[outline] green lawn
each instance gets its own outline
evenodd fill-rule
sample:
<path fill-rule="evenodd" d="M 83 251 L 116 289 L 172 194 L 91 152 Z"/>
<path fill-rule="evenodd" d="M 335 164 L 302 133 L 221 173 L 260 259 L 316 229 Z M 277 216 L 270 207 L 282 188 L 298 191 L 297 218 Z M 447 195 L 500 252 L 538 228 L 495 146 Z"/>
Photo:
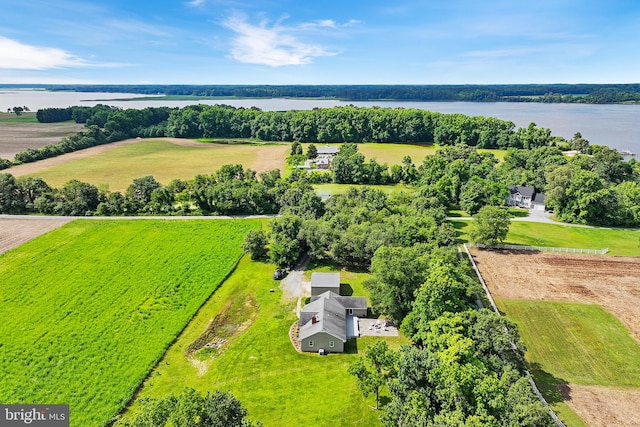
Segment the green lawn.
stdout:
<path fill-rule="evenodd" d="M 354 352 L 372 343 L 377 338 L 360 338 L 355 345 L 348 346 L 350 354 L 333 354 L 323 357 L 313 354 L 297 353 L 291 344 L 287 334 L 295 319 L 296 300 L 286 299 L 271 276 L 275 268 L 272 264 L 253 262 L 245 256 L 230 277 L 199 312 L 159 364 L 143 388 L 139 397 L 164 396 L 172 392 L 176 393 L 188 386 L 204 391 L 219 389 L 231 392 L 248 408 L 250 417 L 261 421 L 266 426 L 303 425 L 334 426 L 339 419 L 342 425 L 366 426 L 379 425 L 376 411 L 372 409 L 374 398 L 364 399 L 358 390 L 355 378 L 347 374 L 347 369 L 357 356 Z M 224 319 L 235 332 L 225 338 L 226 342 L 208 358 L 202 358 L 196 365 L 188 360 L 187 349 L 207 328 L 213 319 Z M 348 284 L 356 295 L 367 295 L 361 283 L 367 274 L 342 270 L 342 282 Z M 239 325 L 245 317 L 235 318 L 233 307 L 238 300 L 252 306 L 256 315 L 245 324 Z M 403 338 L 389 338 L 389 344 L 395 348 L 408 341 Z M 332 267 L 324 266 L 317 269 L 327 271 Z"/>
<path fill-rule="evenodd" d="M 0 401 L 4 403 L 70 403 L 72 426 L 104 426 L 128 400 L 174 339 L 235 266 L 241 255 L 240 245 L 248 229 L 260 227 L 261 220 L 197 221 L 179 221 L 132 220 L 112 221 L 76 220 L 0 256 Z"/>
<path fill-rule="evenodd" d="M 198 174 L 211 174 L 225 164 L 242 164 L 255 170 L 263 170 L 284 167 L 284 156 L 288 147 L 281 145 L 248 145 L 204 144 L 200 146 L 183 146 L 160 140 L 143 140 L 136 143 L 116 148 L 88 158 L 73 161 L 33 174 L 42 178 L 51 185 L 59 187 L 71 179 L 76 179 L 100 186 L 105 186 L 113 191 L 126 189 L 135 178 L 151 175 L 164 185 L 177 178 L 185 180 L 192 179 Z"/>
<path fill-rule="evenodd" d="M 497 304 L 507 317 L 515 322 L 528 349 L 526 357 L 537 384 L 563 420 L 570 426 L 581 426 L 585 424 L 563 403 L 556 386 L 560 383 L 573 383 L 581 385 L 620 386 L 640 387 L 640 346 L 623 325 L 612 315 L 600 306 L 583 304 L 533 301 L 498 300 Z"/>
<path fill-rule="evenodd" d="M 640 246 L 639 242 L 640 232 L 620 229 L 592 228 L 565 226 L 561 225 L 518 221 L 512 221 L 506 243 L 511 244 L 592 249 L 609 248 L 608 255 L 623 256 L 640 256 Z M 459 242 L 468 242 L 468 228 L 471 221 L 453 220 L 450 221 L 458 233 Z"/>
<path fill-rule="evenodd" d="M 322 195 L 337 195 L 346 193 L 350 187 L 354 186 L 361 189 L 364 186 L 349 184 L 337 184 L 332 183 L 328 184 L 312 184 L 317 194 Z M 368 187 L 382 191 L 388 195 L 397 192 L 415 192 L 415 188 L 402 184 L 395 184 L 391 185 L 373 185 Z"/>
<path fill-rule="evenodd" d="M 0 113 L 0 122 L 19 123 L 38 123 L 35 112 L 26 112 L 18 116 L 14 113 Z"/>

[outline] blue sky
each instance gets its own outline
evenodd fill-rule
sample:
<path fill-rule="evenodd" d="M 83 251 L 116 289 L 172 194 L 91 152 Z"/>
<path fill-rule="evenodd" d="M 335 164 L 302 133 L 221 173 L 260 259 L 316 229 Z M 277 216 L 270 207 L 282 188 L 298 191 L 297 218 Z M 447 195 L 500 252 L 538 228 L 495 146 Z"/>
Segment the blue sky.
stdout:
<path fill-rule="evenodd" d="M 142 84 L 477 84 L 504 83 L 640 83 L 640 0 L 493 0 L 401 1 L 209 0 L 98 0 L 92 1 L 60 0 L 0 1 L 0 83 L 119 83 Z"/>

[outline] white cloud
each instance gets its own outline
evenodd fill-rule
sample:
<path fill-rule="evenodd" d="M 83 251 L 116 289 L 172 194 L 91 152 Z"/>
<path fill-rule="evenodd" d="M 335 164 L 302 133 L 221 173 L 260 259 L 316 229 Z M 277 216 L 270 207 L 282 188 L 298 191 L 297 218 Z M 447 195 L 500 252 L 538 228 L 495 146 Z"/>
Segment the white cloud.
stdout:
<path fill-rule="evenodd" d="M 337 24 L 331 20 L 318 21 L 289 27 L 283 25 L 279 22 L 269 27 L 267 21 L 263 21 L 258 25 L 251 25 L 244 16 L 236 15 L 223 22 L 224 26 L 236 33 L 232 41 L 231 55 L 235 60 L 246 63 L 269 65 L 275 67 L 289 65 L 299 65 L 311 63 L 315 57 L 333 56 L 337 54 L 320 45 L 306 42 L 299 37 L 305 28 L 314 27 L 310 29 L 320 28 L 335 28 Z"/>
<path fill-rule="evenodd" d="M 60 49 L 48 47 L 34 46 L 29 45 L 4 37 L 0 36 L 0 68 L 7 69 L 37 70 L 68 67 L 75 67 L 88 65 L 84 60 L 72 54 Z"/>
<path fill-rule="evenodd" d="M 204 4 L 205 2 L 205 0 L 192 0 L 185 3 L 185 4 L 191 7 L 198 7 Z"/>

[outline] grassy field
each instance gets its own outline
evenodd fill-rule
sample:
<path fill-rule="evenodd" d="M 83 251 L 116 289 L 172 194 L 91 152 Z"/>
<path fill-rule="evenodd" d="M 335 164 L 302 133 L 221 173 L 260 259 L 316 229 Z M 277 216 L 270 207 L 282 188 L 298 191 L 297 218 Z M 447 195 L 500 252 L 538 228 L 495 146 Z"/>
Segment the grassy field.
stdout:
<path fill-rule="evenodd" d="M 77 220 L 0 256 L 0 379 L 0 400 L 4 403 L 70 403 L 72 426 L 104 426 L 128 400 L 174 339 L 234 267 L 241 254 L 240 244 L 247 230 L 260 226 L 260 220 L 204 221 L 101 221 Z"/>
<path fill-rule="evenodd" d="M 591 228 L 566 226 L 560 225 L 518 221 L 512 221 L 506 243 L 511 244 L 592 249 L 609 248 L 608 255 L 623 256 L 640 256 L 640 246 L 639 242 L 640 232 L 620 229 Z M 471 221 L 453 220 L 451 222 L 458 232 L 458 239 L 462 242 L 468 242 L 468 228 Z"/>
<path fill-rule="evenodd" d="M 316 193 L 322 196 L 325 195 L 337 195 L 346 193 L 350 187 L 355 185 L 349 184 L 337 184 L 331 183 L 329 184 L 313 184 Z M 370 186 L 371 188 L 382 191 L 387 194 L 398 192 L 415 192 L 415 188 L 402 184 L 396 184 L 392 185 L 380 185 Z M 359 188 L 363 186 L 356 186 Z"/>
<path fill-rule="evenodd" d="M 612 315 L 600 306 L 583 304 L 531 301 L 497 300 L 498 307 L 517 324 L 521 335 L 528 348 L 526 358 L 538 385 L 563 421 L 570 426 L 585 426 L 584 422 L 571 411 L 563 401 L 556 386 L 562 383 L 588 385 L 640 387 L 640 346 L 623 325 Z"/>
<path fill-rule="evenodd" d="M 26 112 L 18 116 L 14 113 L 0 113 L 0 122 L 11 123 L 37 123 L 36 114 L 35 112 Z"/>
<path fill-rule="evenodd" d="M 354 353 L 373 343 L 376 338 L 362 338 L 348 347 L 349 352 L 322 357 L 315 354 L 297 353 L 290 342 L 287 331 L 296 319 L 295 311 L 296 301 L 285 298 L 278 288 L 279 283 L 270 278 L 275 268 L 272 264 L 253 262 L 244 257 L 233 274 L 204 306 L 158 365 L 138 397 L 161 396 L 178 392 L 188 386 L 204 391 L 223 390 L 233 393 L 248 408 L 250 417 L 261 421 L 266 426 L 301 425 L 333 426 L 337 425 L 370 426 L 379 425 L 378 414 L 371 407 L 374 403 L 373 396 L 364 399 L 357 388 L 356 380 L 347 373 L 348 366 L 358 356 Z M 188 352 L 211 325 L 221 324 L 219 336 L 210 340 L 224 343 L 221 348 L 194 359 Z M 355 295 L 367 295 L 361 284 L 367 274 L 342 270 L 341 274 L 342 282 L 349 284 Z M 389 338 L 388 343 L 395 348 L 407 341 L 403 338 Z M 332 267 L 324 266 L 317 269 L 326 271 Z M 247 316 L 242 312 L 255 314 Z"/>
<path fill-rule="evenodd" d="M 185 180 L 192 179 L 198 174 L 211 174 L 225 164 L 240 164 L 258 171 L 283 167 L 286 147 L 277 145 L 261 146 L 251 145 L 195 144 L 187 146 L 179 145 L 163 140 L 146 140 L 113 149 L 90 157 L 65 163 L 33 174 L 42 178 L 52 186 L 60 186 L 73 178 L 96 185 L 106 187 L 113 191 L 126 189 L 135 178 L 151 175 L 164 185 L 177 178 Z"/>

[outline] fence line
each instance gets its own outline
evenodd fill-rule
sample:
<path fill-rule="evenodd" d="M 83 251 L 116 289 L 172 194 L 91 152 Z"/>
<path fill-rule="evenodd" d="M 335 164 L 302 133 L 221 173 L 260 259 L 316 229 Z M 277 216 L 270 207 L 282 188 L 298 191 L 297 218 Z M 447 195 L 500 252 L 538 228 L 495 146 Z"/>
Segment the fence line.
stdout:
<path fill-rule="evenodd" d="M 523 251 L 552 252 L 583 254 L 592 254 L 603 255 L 608 253 L 609 248 L 599 249 L 566 248 L 558 247 L 530 246 L 520 245 L 495 245 L 473 244 L 464 244 L 469 247 L 476 247 L 482 249 L 516 250 Z"/>
<path fill-rule="evenodd" d="M 472 256 L 469 251 L 468 246 L 481 247 L 478 245 L 467 245 L 466 242 L 463 246 L 468 257 L 481 283 L 487 297 L 494 311 L 500 316 L 502 316 L 491 294 L 489 289 L 480 272 Z M 531 374 L 527 368 L 525 371 L 532 389 L 539 399 L 547 408 L 551 416 L 558 427 L 566 427 L 564 423 L 560 420 L 542 394 L 538 388 Z M 512 349 L 517 350 L 517 347 L 509 334 L 507 329 L 505 327 Z M 525 361 L 522 359 L 523 366 L 526 366 Z M 513 245 L 505 245 L 509 247 Z M 483 245 L 482 247 L 489 247 Z M 518 354 L 516 350 L 515 354 Z"/>

